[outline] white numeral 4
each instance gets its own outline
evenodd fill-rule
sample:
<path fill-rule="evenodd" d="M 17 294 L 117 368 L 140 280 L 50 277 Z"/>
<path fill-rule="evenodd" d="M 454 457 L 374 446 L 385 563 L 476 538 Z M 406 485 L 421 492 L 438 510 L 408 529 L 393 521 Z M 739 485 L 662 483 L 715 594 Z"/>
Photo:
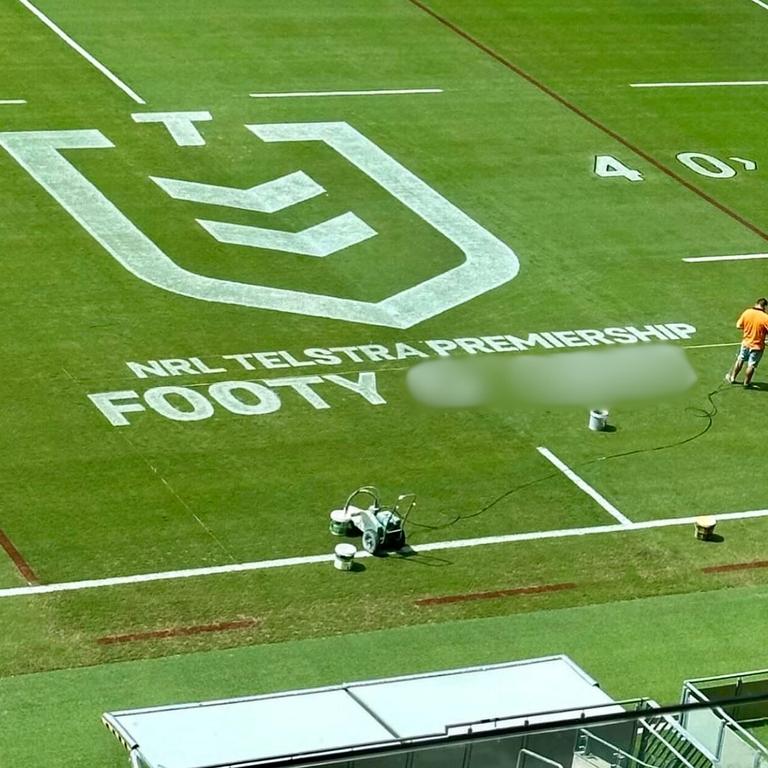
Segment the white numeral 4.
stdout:
<path fill-rule="evenodd" d="M 639 182 L 644 180 L 642 174 L 637 170 L 630 168 L 613 156 L 607 155 L 600 155 L 595 157 L 594 171 L 596 175 L 606 178 L 613 177 L 622 177 L 632 182 Z"/>

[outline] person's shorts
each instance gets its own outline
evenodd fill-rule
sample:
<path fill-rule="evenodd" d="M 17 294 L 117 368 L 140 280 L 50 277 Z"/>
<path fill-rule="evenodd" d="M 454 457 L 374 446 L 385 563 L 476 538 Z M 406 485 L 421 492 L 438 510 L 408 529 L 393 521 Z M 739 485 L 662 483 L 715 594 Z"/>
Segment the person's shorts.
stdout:
<path fill-rule="evenodd" d="M 764 349 L 751 349 L 742 345 L 738 357 L 742 362 L 746 362 L 751 367 L 756 367 L 763 355 Z"/>

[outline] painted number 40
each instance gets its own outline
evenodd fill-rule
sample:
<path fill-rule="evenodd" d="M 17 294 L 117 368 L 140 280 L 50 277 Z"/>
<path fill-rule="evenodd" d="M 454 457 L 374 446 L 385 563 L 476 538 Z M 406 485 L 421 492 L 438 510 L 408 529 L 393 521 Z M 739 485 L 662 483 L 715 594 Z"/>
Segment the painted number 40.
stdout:
<path fill-rule="evenodd" d="M 701 176 L 718 179 L 729 179 L 736 176 L 737 170 L 733 165 L 709 154 L 697 152 L 681 152 L 676 155 L 676 159 L 683 165 Z M 643 181 L 644 177 L 640 171 L 629 167 L 620 160 L 610 155 L 599 155 L 595 157 L 594 172 L 597 176 L 605 178 L 621 177 L 633 182 Z M 754 161 L 737 157 L 728 157 L 731 162 L 740 166 L 750 172 L 758 167 Z"/>

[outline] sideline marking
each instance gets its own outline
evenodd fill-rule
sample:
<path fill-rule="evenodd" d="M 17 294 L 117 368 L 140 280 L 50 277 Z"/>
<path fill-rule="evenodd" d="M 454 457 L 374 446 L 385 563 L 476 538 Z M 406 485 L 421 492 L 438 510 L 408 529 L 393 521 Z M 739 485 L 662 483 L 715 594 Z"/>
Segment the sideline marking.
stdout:
<path fill-rule="evenodd" d="M 620 523 L 623 525 L 631 525 L 632 521 L 622 514 L 619 510 L 572 470 L 563 462 L 545 447 L 540 446 L 536 449 L 541 455 L 549 461 L 579 488 L 587 494 Z"/>
<path fill-rule="evenodd" d="M 306 97 L 360 96 L 381 95 L 416 94 L 422 94 L 443 93 L 443 89 L 435 88 L 420 88 L 418 89 L 395 89 L 373 90 L 332 91 L 314 92 L 292 92 L 270 93 L 252 93 L 248 95 L 253 98 L 281 98 Z"/>
<path fill-rule="evenodd" d="M 768 81 L 722 81 L 700 82 L 673 82 L 651 83 L 632 83 L 628 85 L 633 88 L 659 88 L 682 87 L 707 87 L 730 86 L 755 86 L 768 85 Z M 762 6 L 767 8 L 768 6 Z"/>
<path fill-rule="evenodd" d="M 54 22 L 28 0 L 19 0 L 19 2 L 34 14 L 41 21 L 64 41 L 132 99 L 137 103 L 143 105 L 147 103 L 139 95 L 66 33 Z"/>
<path fill-rule="evenodd" d="M 97 638 L 97 644 L 104 645 L 119 644 L 145 640 L 192 636 L 205 633 L 211 633 L 249 628 L 258 625 L 259 621 L 253 617 L 247 619 L 224 621 L 203 625 L 182 626 L 123 634 L 110 635 Z"/>
<path fill-rule="evenodd" d="M 685 262 L 693 263 L 698 262 L 738 261 L 739 260 L 768 259 L 768 253 L 757 253 L 753 254 L 743 254 L 718 256 L 689 257 L 681 259 Z"/>
<path fill-rule="evenodd" d="M 73 591 L 94 588 L 179 579 L 185 578 L 279 568 L 291 566 L 334 562 L 335 554 L 323 554 L 234 564 L 126 576 L 0 589 L 0 599 L 12 597 Z M 614 524 L 582 528 L 560 529 L 428 543 L 412 547 L 413 551 L 417 553 L 467 548 L 471 547 L 524 541 L 574 537 L 595 534 L 636 531 L 649 529 L 693 524 L 700 515 L 690 517 L 655 520 L 628 524 Z M 711 515 L 718 521 L 768 517 L 768 509 Z M 373 557 L 364 551 L 359 551 L 355 557 L 362 558 Z"/>
<path fill-rule="evenodd" d="M 0 99 L 0 105 L 20 105 L 27 104 L 27 101 L 22 99 Z"/>
<path fill-rule="evenodd" d="M 768 4 L 767 4 L 761 0 L 753 0 L 751 1 L 758 5 L 764 9 L 768 10 Z"/>
<path fill-rule="evenodd" d="M 684 178 L 655 157 L 583 110 L 538 79 L 445 17 L 436 12 L 420 0 L 409 0 L 410 3 L 421 10 L 508 69 L 513 72 L 603 133 L 612 138 L 637 155 L 653 165 L 657 169 L 728 216 L 735 220 L 765 240 L 768 240 L 768 233 Z"/>
<path fill-rule="evenodd" d="M 35 585 L 40 582 L 30 565 L 4 532 L 0 529 L 0 546 L 5 552 L 13 563 L 23 578 L 31 585 Z"/>

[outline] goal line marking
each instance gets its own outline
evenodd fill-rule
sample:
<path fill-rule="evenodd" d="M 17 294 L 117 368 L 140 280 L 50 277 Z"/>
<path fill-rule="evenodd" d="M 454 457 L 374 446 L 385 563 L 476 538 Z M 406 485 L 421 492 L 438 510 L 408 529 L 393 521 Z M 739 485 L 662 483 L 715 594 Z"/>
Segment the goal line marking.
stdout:
<path fill-rule="evenodd" d="M 0 99 L 0 105 L 22 105 L 27 104 L 27 101 L 22 99 Z"/>
<path fill-rule="evenodd" d="M 65 32 L 60 27 L 28 0 L 19 0 L 20 3 L 30 11 L 65 42 L 92 65 L 138 104 L 143 105 L 147 103 L 129 86 Z"/>
<path fill-rule="evenodd" d="M 689 87 L 717 87 L 740 86 L 761 86 L 768 85 L 768 80 L 756 80 L 754 81 L 720 81 L 698 82 L 669 82 L 647 83 L 632 83 L 628 85 L 633 88 L 666 88 Z"/>
<path fill-rule="evenodd" d="M 0 598 L 20 597 L 114 586 L 261 570 L 312 564 L 329 563 L 335 559 L 333 553 L 300 557 L 292 557 L 236 564 L 232 564 L 126 576 L 0 589 Z M 549 530 L 429 543 L 413 546 L 412 550 L 416 553 L 440 551 L 523 541 L 554 539 L 597 534 L 626 532 L 692 524 L 698 516 L 653 520 L 636 523 Z M 718 521 L 768 517 L 768 509 L 711 515 Z M 355 556 L 361 558 L 372 557 L 362 550 Z"/>
<path fill-rule="evenodd" d="M 293 92 L 261 93 L 252 93 L 248 95 L 253 98 L 283 98 L 306 97 L 362 96 L 387 95 L 416 94 L 429 94 L 442 93 L 444 89 L 434 88 L 418 88 L 416 89 L 390 89 L 368 90 L 329 91 L 307 92 Z"/>
<path fill-rule="evenodd" d="M 624 515 L 602 495 L 585 481 L 548 449 L 540 445 L 536 450 L 559 470 L 581 490 L 589 496 L 602 508 L 618 521 L 621 525 L 631 525 L 632 521 Z"/>

